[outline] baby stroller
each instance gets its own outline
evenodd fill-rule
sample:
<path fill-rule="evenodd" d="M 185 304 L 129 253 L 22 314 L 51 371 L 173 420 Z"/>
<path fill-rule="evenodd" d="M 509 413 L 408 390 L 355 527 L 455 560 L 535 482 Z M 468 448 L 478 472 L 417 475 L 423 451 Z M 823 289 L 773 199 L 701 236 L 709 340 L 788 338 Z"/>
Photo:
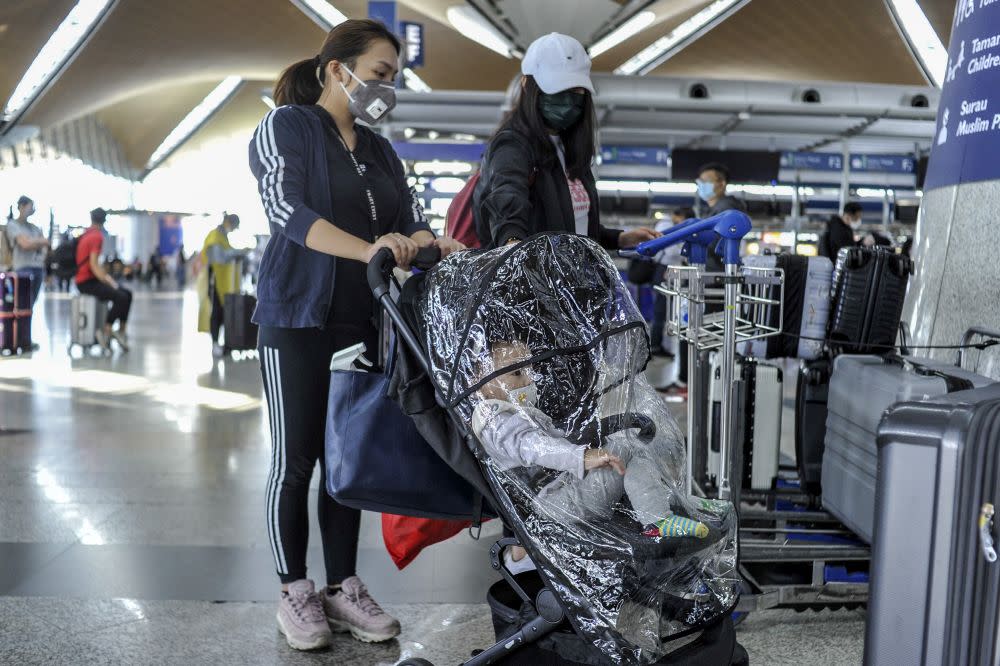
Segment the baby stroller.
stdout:
<path fill-rule="evenodd" d="M 406 281 L 394 298 L 391 253 L 383 250 L 369 265 L 369 285 L 392 321 L 399 339 L 390 392 L 433 449 L 475 488 L 514 535 L 500 539 L 490 551 L 491 564 L 504 578 L 488 592 L 498 643 L 474 654 L 465 664 L 748 664 L 746 653 L 736 642 L 730 615 L 738 599 L 737 522 L 733 505 L 686 496 L 684 441 L 675 421 L 642 374 L 650 351 L 644 322 L 609 256 L 593 242 L 580 236 L 543 234 L 506 249 L 460 252 Z M 544 413 L 547 442 L 580 449 L 580 468 L 574 474 L 535 454 L 515 465 L 490 446 L 475 422 L 492 382 L 515 374 L 530 375 L 536 396 L 532 413 Z M 521 545 L 538 569 L 513 576 L 503 563 L 504 548 Z M 587 447 L 617 453 L 625 470 L 583 468 Z M 519 355 L 497 355 L 497 349 L 517 347 Z M 432 257 L 420 256 L 417 263 L 434 264 Z M 402 664 L 427 664 L 426 660 L 410 659 Z"/>

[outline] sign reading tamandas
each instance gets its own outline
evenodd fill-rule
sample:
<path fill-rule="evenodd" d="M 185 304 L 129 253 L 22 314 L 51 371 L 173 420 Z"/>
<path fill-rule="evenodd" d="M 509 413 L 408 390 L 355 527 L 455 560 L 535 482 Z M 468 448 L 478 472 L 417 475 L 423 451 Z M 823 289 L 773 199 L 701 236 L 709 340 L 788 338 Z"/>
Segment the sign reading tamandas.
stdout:
<path fill-rule="evenodd" d="M 1000 97 L 1000 0 L 958 0 L 955 11 L 947 65 L 938 112 L 936 127 L 924 188 L 929 189 L 966 182 L 1000 179 Z"/>

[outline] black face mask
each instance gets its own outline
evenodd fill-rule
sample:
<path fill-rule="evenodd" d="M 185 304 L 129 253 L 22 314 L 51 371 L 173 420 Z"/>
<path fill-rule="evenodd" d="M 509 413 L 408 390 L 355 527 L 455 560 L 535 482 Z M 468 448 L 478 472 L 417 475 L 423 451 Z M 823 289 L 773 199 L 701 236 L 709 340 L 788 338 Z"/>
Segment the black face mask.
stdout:
<path fill-rule="evenodd" d="M 551 129 L 561 132 L 574 126 L 582 117 L 586 103 L 586 95 L 568 91 L 551 94 L 544 93 L 540 94 L 539 106 L 545 125 Z"/>

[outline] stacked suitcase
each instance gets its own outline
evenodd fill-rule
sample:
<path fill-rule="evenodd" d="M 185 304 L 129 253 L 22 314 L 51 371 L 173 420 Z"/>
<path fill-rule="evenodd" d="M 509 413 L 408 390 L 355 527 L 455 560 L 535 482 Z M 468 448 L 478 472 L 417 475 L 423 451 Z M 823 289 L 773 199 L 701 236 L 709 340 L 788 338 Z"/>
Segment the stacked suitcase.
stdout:
<path fill-rule="evenodd" d="M 886 352 L 893 348 L 900 322 L 908 279 L 913 270 L 912 261 L 906 255 L 896 254 L 892 249 L 880 247 L 870 248 L 851 247 L 840 250 L 834 275 L 834 288 L 828 335 L 836 352 L 858 354 Z"/>
<path fill-rule="evenodd" d="M 768 326 L 778 328 L 780 314 L 781 331 L 789 335 L 776 335 L 741 345 L 741 353 L 759 358 L 792 358 L 815 359 L 821 355 L 829 317 L 833 271 L 833 265 L 828 258 L 782 254 L 745 257 L 745 265 L 756 268 L 781 269 L 784 273 L 784 286 L 781 312 L 771 306 L 767 315 Z M 773 299 L 775 294 L 766 294 Z"/>
<path fill-rule="evenodd" d="M 822 455 L 822 498 L 824 507 L 870 544 L 874 531 L 876 474 L 877 464 L 876 432 L 884 411 L 897 402 L 924 399 L 951 392 L 989 385 L 993 380 L 945 363 L 928 359 L 842 355 L 835 359 L 829 387 L 828 414 L 826 424 L 825 450 Z"/>
<path fill-rule="evenodd" d="M 878 494 L 872 582 L 865 653 L 865 665 L 901 664 L 931 666 L 959 666 L 1000 663 L 1000 563 L 996 562 L 995 528 L 991 512 L 1000 504 L 1000 383 L 986 387 L 942 395 L 935 398 L 896 405 L 887 414 L 878 429 Z"/>
<path fill-rule="evenodd" d="M 3 271 L 0 275 L 0 354 L 5 355 L 27 352 L 31 351 L 31 320 L 32 310 L 31 295 L 33 278 L 29 275 Z"/>
<path fill-rule="evenodd" d="M 243 262 L 236 261 L 233 272 L 234 280 L 234 293 L 225 294 L 223 305 L 225 341 L 225 350 L 240 352 L 257 349 L 258 331 L 258 326 L 252 322 L 252 316 L 256 307 L 256 297 L 242 290 Z"/>
<path fill-rule="evenodd" d="M 742 486 L 754 490 L 770 490 L 778 474 L 780 447 L 783 383 L 782 372 L 780 368 L 750 359 L 739 359 L 734 373 L 742 379 L 741 411 L 742 419 L 739 429 L 743 436 L 743 455 Z M 719 470 L 721 401 L 722 395 L 721 368 L 715 354 L 710 365 L 707 467 L 706 477 L 715 478 Z"/>

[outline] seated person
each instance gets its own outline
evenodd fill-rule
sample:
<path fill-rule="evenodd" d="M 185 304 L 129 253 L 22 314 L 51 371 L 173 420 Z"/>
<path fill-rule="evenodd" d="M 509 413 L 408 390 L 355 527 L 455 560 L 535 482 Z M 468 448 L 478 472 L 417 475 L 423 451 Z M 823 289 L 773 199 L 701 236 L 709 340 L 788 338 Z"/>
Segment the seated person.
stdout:
<path fill-rule="evenodd" d="M 671 508 L 679 497 L 661 475 L 654 447 L 634 443 L 622 434 L 608 437 L 606 447 L 592 448 L 574 443 L 555 427 L 551 418 L 536 407 L 537 391 L 530 367 L 521 367 L 491 380 L 477 391 L 471 427 L 496 465 L 503 470 L 519 467 L 538 466 L 563 472 L 538 492 L 540 498 L 574 516 L 610 517 L 623 495 L 627 495 L 637 519 L 644 525 L 642 535 L 653 538 L 693 537 L 704 540 L 711 532 L 705 523 L 675 514 Z M 523 362 L 532 356 L 528 346 L 520 341 L 493 343 L 480 376 Z M 722 521 L 727 503 L 699 500 L 699 506 L 709 515 Z"/>

